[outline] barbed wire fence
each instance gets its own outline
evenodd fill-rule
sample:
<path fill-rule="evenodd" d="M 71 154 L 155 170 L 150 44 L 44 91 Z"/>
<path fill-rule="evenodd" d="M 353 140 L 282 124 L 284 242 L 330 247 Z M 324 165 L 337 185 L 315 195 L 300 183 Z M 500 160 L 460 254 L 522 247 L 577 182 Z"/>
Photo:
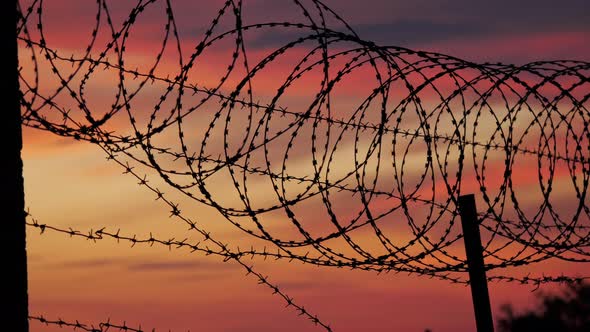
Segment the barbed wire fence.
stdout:
<path fill-rule="evenodd" d="M 477 193 L 481 212 L 478 217 L 488 280 L 534 284 L 581 281 L 588 276 L 563 275 L 517 276 L 503 271 L 552 259 L 589 263 L 590 215 L 588 192 L 590 173 L 590 131 L 588 105 L 590 94 L 590 63 L 581 61 L 540 61 L 522 65 L 475 63 L 447 55 L 377 44 L 360 38 L 342 18 L 319 0 L 285 0 L 295 16 L 287 21 L 253 21 L 244 14 L 248 1 L 227 0 L 202 34 L 188 37 L 180 28 L 172 0 L 136 0 L 118 24 L 111 1 L 96 0 L 88 42 L 75 50 L 61 49 L 46 30 L 45 0 L 20 1 L 17 30 L 21 67 L 19 71 L 23 125 L 99 146 L 109 159 L 170 210 L 171 216 L 201 238 L 199 243 L 134 235 L 104 228 L 92 230 L 64 229 L 55 221 L 39 221 L 28 214 L 28 227 L 99 241 L 110 238 L 135 245 L 160 245 L 218 257 L 238 264 L 300 314 L 329 332 L 330 326 L 288 295 L 251 265 L 252 260 L 270 258 L 292 260 L 322 266 L 382 272 L 402 272 L 467 284 L 468 268 L 460 241 L 458 198 L 465 193 Z M 215 208 L 225 220 L 252 237 L 268 243 L 268 247 L 243 250 L 218 240 L 202 223 L 185 215 L 154 178 L 198 204 Z M 142 20 L 157 13 L 163 22 L 162 37 L 150 51 L 154 61 L 134 66 L 128 49 Z M 96 331 L 112 329 L 141 331 L 109 322 L 92 325 L 30 316 L 43 323 Z M 102 74 L 114 80 L 112 103 L 92 101 L 93 81 Z M 210 65 L 225 68 L 206 77 Z M 230 185 L 219 190 L 220 180 Z M 221 53 L 228 61 L 219 65 Z M 290 227 L 277 230 L 276 223 Z M 254 47 L 272 45 L 261 51 Z"/>

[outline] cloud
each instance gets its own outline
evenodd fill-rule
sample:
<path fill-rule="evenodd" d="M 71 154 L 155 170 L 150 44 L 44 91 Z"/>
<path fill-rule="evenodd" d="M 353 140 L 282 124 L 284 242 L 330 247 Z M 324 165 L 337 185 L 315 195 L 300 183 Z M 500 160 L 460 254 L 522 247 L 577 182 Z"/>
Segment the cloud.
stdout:
<path fill-rule="evenodd" d="M 291 280 L 293 281 L 280 282 L 279 286 L 283 289 L 287 291 L 295 291 L 299 292 L 304 291 L 311 291 L 319 289 L 323 289 L 326 287 L 326 283 L 322 283 L 315 280 Z"/>
<path fill-rule="evenodd" d="M 444 40 L 459 38 L 472 38 L 476 36 L 489 35 L 490 33 L 487 27 L 481 26 L 474 26 L 466 22 L 434 22 L 426 20 L 401 20 L 396 22 L 386 23 L 358 24 L 352 27 L 361 38 L 373 41 L 378 44 L 399 46 L 408 45 L 415 45 L 421 43 Z"/>
<path fill-rule="evenodd" d="M 55 265 L 61 268 L 82 269 L 102 268 L 107 267 L 115 266 L 121 264 L 120 260 L 109 259 L 105 258 L 99 258 L 97 259 L 88 259 L 72 261 L 62 262 L 56 263 Z"/>
<path fill-rule="evenodd" d="M 585 0 L 572 0 L 557 7 L 553 0 L 524 0 L 518 1 L 500 0 L 492 2 L 461 0 L 443 0 L 435 2 L 424 0 L 409 1 L 393 0 L 375 0 L 361 1 L 325 0 L 326 4 L 347 21 L 362 38 L 383 45 L 429 48 L 430 43 L 456 43 L 469 44 L 473 42 L 511 38 L 515 36 L 535 36 L 562 33 L 590 33 L 590 14 Z M 74 5 L 57 2 L 46 5 L 46 16 L 43 23 L 47 29 L 49 45 L 56 48 L 76 48 L 89 42 L 94 21 L 85 19 L 95 15 L 96 6 Z M 175 19 L 184 52 L 190 54 L 223 5 L 224 1 L 197 2 L 185 0 L 180 0 L 173 3 Z M 135 23 L 126 46 L 129 54 L 155 55 L 152 51 L 160 48 L 164 35 L 163 28 L 166 22 L 165 5 L 162 1 L 146 7 Z M 251 0 L 243 2 L 242 24 L 283 21 L 309 23 L 301 11 L 291 0 Z M 270 29 L 252 30 L 246 33 L 248 51 L 279 47 L 310 32 L 306 30 L 279 27 Z M 109 7 L 117 26 L 129 15 L 131 5 L 115 2 Z M 232 10 L 227 10 L 220 20 L 214 34 L 234 28 L 236 23 Z M 230 36 L 210 50 L 230 54 L 234 47 Z M 329 27 L 345 32 L 344 27 L 333 18 L 326 14 Z M 99 32 L 99 46 L 110 36 L 110 32 L 104 25 Z M 311 1 L 303 1 L 313 18 L 317 19 L 317 10 Z M 56 17 L 60 13 L 74 19 L 65 21 Z M 565 42 L 558 42 L 553 48 L 564 48 Z M 518 48 L 519 53 L 527 54 L 526 48 Z M 69 28 L 76 24 L 75 32 Z M 102 48 L 97 45 L 96 52 Z"/>
<path fill-rule="evenodd" d="M 590 31 L 590 13 L 587 9 L 587 1 L 581 0 L 568 1 L 561 6 L 555 6 L 555 2 L 550 0 L 532 0 L 512 1 L 506 0 L 492 1 L 447 0 L 434 2 L 426 0 L 406 1 L 374 0 L 361 2 L 357 1 L 327 1 L 328 5 L 344 18 L 362 38 L 389 45 L 410 46 L 432 41 L 459 40 L 474 40 L 484 38 L 495 38 L 517 34 L 576 31 Z"/>
<path fill-rule="evenodd" d="M 215 271 L 239 269 L 238 265 L 229 263 L 228 264 L 221 261 L 217 262 L 209 261 L 199 261 L 195 260 L 187 261 L 182 261 L 152 260 L 149 261 L 126 264 L 129 270 L 138 271 L 185 271 L 189 270 L 194 271 L 205 271 L 209 272 L 215 270 Z"/>
<path fill-rule="evenodd" d="M 141 261 L 137 260 L 104 258 L 97 258 L 95 259 L 85 259 L 61 262 L 54 263 L 55 267 L 75 269 L 87 269 L 113 267 L 124 267 L 131 271 L 140 271 L 151 272 L 158 271 L 213 272 L 233 270 L 239 270 L 240 266 L 236 264 L 222 262 L 221 260 L 217 261 L 209 260 L 169 260 L 148 258 Z"/>

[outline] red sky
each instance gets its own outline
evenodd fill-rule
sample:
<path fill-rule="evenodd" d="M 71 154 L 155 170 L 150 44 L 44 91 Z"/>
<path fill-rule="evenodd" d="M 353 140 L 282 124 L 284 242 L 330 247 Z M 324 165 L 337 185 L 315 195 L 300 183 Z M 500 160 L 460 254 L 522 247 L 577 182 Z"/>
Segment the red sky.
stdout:
<path fill-rule="evenodd" d="M 138 245 L 106 239 L 95 242 L 48 231 L 41 235 L 37 229 L 28 228 L 28 239 L 30 314 L 94 324 L 108 320 L 160 331 L 321 331 L 294 310 L 234 262 L 178 248 Z M 541 60 L 587 60 L 590 49 L 585 37 L 590 33 L 590 18 L 584 1 L 571 1 L 556 8 L 553 1 L 498 1 L 482 3 L 464 0 L 446 1 L 332 1 L 324 2 L 345 19 L 361 38 L 380 44 L 439 52 L 475 62 L 500 62 L 520 64 Z M 204 240 L 176 218 L 170 218 L 169 207 L 159 201 L 116 163 L 106 160 L 106 154 L 96 146 L 25 127 L 23 156 L 27 207 L 39 222 L 85 232 L 102 228 L 131 236 L 185 239 L 193 244 Z M 475 326 L 468 287 L 422 276 L 310 266 L 296 261 L 247 259 L 257 270 L 336 331 L 424 331 L 427 327 L 436 332 L 473 331 Z M 91 1 L 45 0 L 43 24 L 48 45 L 66 56 L 82 56 L 95 21 L 96 3 Z M 272 244 L 256 240 L 231 225 L 217 210 L 194 201 L 165 184 L 152 171 L 148 179 L 180 205 L 181 212 L 232 248 L 273 248 Z M 130 32 L 125 58 L 127 68 L 146 70 L 155 61 L 165 25 L 165 1 L 158 1 L 141 14 Z M 172 0 L 172 4 L 185 62 L 223 2 Z M 221 42 L 207 49 L 189 72 L 188 83 L 211 88 L 219 82 L 231 57 L 231 41 Z M 332 105 L 341 112 L 337 117 L 350 115 L 376 83 L 372 73 L 362 70 L 348 76 L 334 92 Z M 244 0 L 244 24 L 302 20 L 297 7 L 287 0 Z M 306 50 L 302 46 L 278 58 L 254 79 L 256 97 L 266 103 Z M 112 106 L 118 73 L 105 70 L 92 74 L 85 92 L 87 106 L 100 115 Z M 250 32 L 246 38 L 251 66 L 287 41 L 299 37 L 297 30 Z M 492 308 L 497 318 L 502 304 L 512 303 L 519 307 L 530 306 L 534 298 L 533 286 L 496 282 L 489 285 Z M 501 271 L 493 275 L 590 275 L 590 265 L 555 261 Z M 540 205 L 537 172 L 526 172 L 537 160 L 522 158 L 514 169 L 513 181 L 520 191 L 525 210 Z M 281 101 L 294 111 L 309 103 L 320 82 L 318 69 L 291 86 Z M 302 134 L 296 141 L 287 164 L 290 175 L 305 176 L 311 171 L 309 138 Z M 558 166 L 553 205 L 567 217 L 575 197 L 564 164 Z M 218 104 L 210 102 L 185 120 L 186 137 L 201 140 Z M 328 215 L 313 198 L 294 208 L 303 221 L 323 233 Z M 227 173 L 207 180 L 215 198 L 229 206 L 240 202 Z M 134 113 L 146 114 L 165 91 L 165 86 L 158 84 L 148 86 L 132 103 Z M 338 162 L 331 173 L 336 178 L 352 166 L 354 133 L 344 137 L 335 155 Z M 251 180 L 252 203 L 265 207 L 277 202 L 269 182 Z M 168 47 L 155 74 L 174 77 L 178 72 L 178 52 Z M 351 218 L 360 207 L 360 199 L 344 194 L 335 209 L 341 218 Z M 121 24 L 136 1 L 107 1 L 115 25 Z M 489 161 L 488 185 L 494 190 L 502 183 L 502 160 L 497 155 Z M 45 61 L 40 61 L 40 91 L 50 92 L 58 82 Z M 409 148 L 408 169 L 424 165 L 424 146 L 417 143 Z M 207 152 L 215 153 L 222 143 L 223 125 L 214 128 Z M 24 78 L 31 79 L 33 69 L 29 51 L 20 47 Z M 245 120 L 236 114 L 232 129 L 232 149 L 241 142 L 239 131 Z M 107 124 L 109 129 L 131 132 L 124 116 L 117 116 Z M 279 214 L 267 216 L 274 234 L 291 235 L 282 224 L 271 223 Z M 105 44 L 110 33 L 104 22 L 99 29 L 96 50 Z M 237 70 L 220 91 L 227 92 L 238 83 L 242 74 Z M 158 142 L 178 148 L 176 132 Z M 32 322 L 31 331 L 64 331 Z M 464 181 L 463 191 L 478 190 L 473 177 Z M 359 234 L 359 240 L 370 250 L 377 250 L 377 244 Z M 375 200 L 370 208 L 381 212 L 389 202 Z M 425 105 L 436 102 L 432 90 L 424 91 Z M 186 164 L 161 159 L 161 163 L 186 170 Z M 67 108 L 76 108 L 67 95 L 57 98 Z M 269 144 L 271 150 L 284 152 L 283 140 Z M 392 241 L 403 241 L 408 234 L 390 233 Z M 234 23 L 227 16 L 221 19 L 220 30 Z M 435 183 L 439 200 L 445 192 L 440 181 Z M 379 187 L 393 184 L 391 177 L 382 177 Z M 407 172 L 406 180 L 411 184 L 419 173 Z M 28 24 L 35 40 L 36 17 Z M 274 118 L 273 126 L 284 126 L 286 119 Z M 46 109 L 44 114 L 56 120 L 55 110 Z M 71 65 L 58 65 L 63 72 L 72 72 Z M 282 162 L 283 154 L 275 153 L 273 163 Z M 262 155 L 256 155 L 251 162 L 263 164 Z M 198 96 L 186 99 L 186 104 L 196 103 Z M 139 115 L 138 122 L 144 125 L 148 117 Z M 426 185 L 420 193 L 427 196 L 430 187 Z M 151 171 L 138 166 L 140 173 Z M 479 129 L 486 134 L 485 123 Z M 310 125 L 301 132 L 310 133 Z"/>

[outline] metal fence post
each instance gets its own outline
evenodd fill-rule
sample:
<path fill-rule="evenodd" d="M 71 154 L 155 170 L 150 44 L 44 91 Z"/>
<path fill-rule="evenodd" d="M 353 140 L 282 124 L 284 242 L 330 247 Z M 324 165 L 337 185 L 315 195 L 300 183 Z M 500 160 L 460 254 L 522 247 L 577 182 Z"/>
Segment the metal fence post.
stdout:
<path fill-rule="evenodd" d="M 477 328 L 477 332 L 493 332 L 494 330 L 486 276 L 483 259 L 482 247 L 478 222 L 474 195 L 459 196 L 459 209 L 464 238 L 471 291 Z"/>

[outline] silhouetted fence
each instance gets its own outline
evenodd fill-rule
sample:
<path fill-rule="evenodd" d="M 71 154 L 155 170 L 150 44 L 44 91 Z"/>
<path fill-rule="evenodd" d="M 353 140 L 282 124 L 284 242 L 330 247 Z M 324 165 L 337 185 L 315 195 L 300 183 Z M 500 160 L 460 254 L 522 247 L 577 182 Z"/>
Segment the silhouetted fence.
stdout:
<path fill-rule="evenodd" d="M 590 161 L 589 63 L 580 61 L 546 61 L 520 65 L 475 63 L 442 54 L 374 44 L 359 37 L 346 22 L 320 1 L 286 1 L 298 15 L 287 21 L 253 22 L 243 15 L 243 1 L 226 1 L 201 36 L 188 36 L 177 23 L 172 1 L 139 0 L 128 9 L 121 24 L 115 23 L 109 1 L 97 0 L 88 41 L 73 52 L 54 46 L 46 30 L 44 1 L 21 2 L 18 34 L 21 62 L 20 79 L 24 125 L 95 144 L 170 210 L 171 215 L 202 236 L 204 244 L 148 238 L 101 229 L 96 231 L 64 229 L 29 218 L 29 226 L 97 240 L 112 238 L 136 244 L 146 243 L 177 247 L 236 261 L 312 322 L 331 329 L 281 291 L 244 261 L 245 257 L 294 259 L 315 265 L 410 273 L 465 283 L 467 267 L 462 248 L 462 232 L 458 223 L 458 196 L 474 193 L 478 199 L 484 258 L 488 279 L 536 284 L 584 279 L 583 276 L 517 276 L 495 271 L 555 259 L 589 263 L 590 225 L 589 197 Z M 237 250 L 215 239 L 201 224 L 183 215 L 180 207 L 148 180 L 155 174 L 198 204 L 214 207 L 226 220 L 250 236 L 267 241 L 274 249 Z M 161 40 L 152 47 L 152 61 L 137 63 L 128 54 L 138 26 L 148 11 L 162 22 Z M 110 102 L 93 100 L 94 82 L 106 77 L 113 82 Z M 275 229 L 277 221 L 291 228 Z M 220 180 L 232 188 L 219 189 Z"/>

